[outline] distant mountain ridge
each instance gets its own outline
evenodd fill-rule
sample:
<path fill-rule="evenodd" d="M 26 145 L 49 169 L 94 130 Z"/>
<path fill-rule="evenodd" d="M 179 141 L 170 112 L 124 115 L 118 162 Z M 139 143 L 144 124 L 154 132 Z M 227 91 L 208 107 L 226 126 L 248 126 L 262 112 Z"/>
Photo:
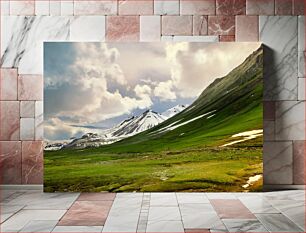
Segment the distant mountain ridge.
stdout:
<path fill-rule="evenodd" d="M 61 144 L 59 141 L 53 144 L 46 145 L 45 150 L 56 150 L 64 148 L 75 148 L 73 147 L 82 148 L 91 146 L 93 147 L 97 147 L 101 145 L 111 144 L 117 141 L 137 134 L 147 130 L 161 123 L 182 111 L 186 108 L 186 105 L 177 105 L 167 110 L 162 113 L 158 113 L 152 110 L 147 110 L 138 116 L 133 116 L 123 121 L 117 125 L 109 129 L 103 130 L 99 134 L 97 131 L 84 134 L 81 138 L 75 138 L 69 142 L 65 141 L 65 144 Z M 88 127 L 89 130 L 94 127 Z"/>

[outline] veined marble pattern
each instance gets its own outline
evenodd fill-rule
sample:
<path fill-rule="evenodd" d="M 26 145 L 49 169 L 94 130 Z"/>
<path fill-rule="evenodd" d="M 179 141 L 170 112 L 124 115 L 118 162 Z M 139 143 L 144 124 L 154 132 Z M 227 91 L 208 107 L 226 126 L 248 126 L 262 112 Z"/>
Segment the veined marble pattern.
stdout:
<path fill-rule="evenodd" d="M 163 0 L 161 1 L 154 1 L 154 14 L 159 15 L 178 15 L 179 13 L 179 0 Z"/>
<path fill-rule="evenodd" d="M 78 16 L 71 19 L 70 32 L 70 41 L 83 42 L 98 42 L 105 41 L 105 16 Z"/>
<path fill-rule="evenodd" d="M 70 17 L 34 16 L 25 17 L 23 16 L 5 16 L 1 18 L 1 58 L 2 56 L 1 66 L 9 68 L 14 67 L 18 67 L 19 74 L 42 74 L 43 69 L 42 67 L 43 63 L 42 59 L 43 53 L 43 41 L 65 41 L 69 39 L 69 29 Z"/>
<path fill-rule="evenodd" d="M 297 36 L 297 16 L 259 16 L 259 40 L 262 41 L 265 46 L 264 59 L 264 100 L 297 100 L 297 78 L 298 74 L 297 59 L 297 45 L 298 41 Z"/>
<path fill-rule="evenodd" d="M 87 1 L 83 0 L 81 1 L 74 1 L 74 15 L 116 15 L 118 10 L 117 7 L 118 3 L 117 0 L 108 0 L 98 1 L 100 0 L 92 1 Z"/>
<path fill-rule="evenodd" d="M 276 117 L 275 126 L 276 140 L 305 140 L 305 103 L 297 101 L 280 101 L 276 103 Z"/>
<path fill-rule="evenodd" d="M 23 183 L 26 184 L 38 184 L 42 183 L 43 173 L 43 142 L 41 141 L 23 141 L 22 144 L 22 175 Z M 34 127 L 34 118 L 33 120 L 33 129 Z"/>
<path fill-rule="evenodd" d="M 21 142 L 19 141 L 0 141 L 0 166 L 2 171 L 5 171 L 5 173 L 1 173 L 1 184 L 21 184 Z"/>
<path fill-rule="evenodd" d="M 35 104 L 35 140 L 43 140 L 44 138 L 43 118 L 43 101 L 36 101 Z"/>
<path fill-rule="evenodd" d="M 292 171 L 293 165 L 292 146 L 292 142 L 265 142 L 264 147 L 264 154 L 263 158 L 264 166 L 264 176 L 265 184 L 293 184 L 293 175 Z"/>
<path fill-rule="evenodd" d="M 301 78 L 306 78 L 305 75 L 305 58 L 306 54 L 305 49 L 305 16 L 298 16 L 298 76 Z M 305 90 L 305 85 L 304 88 Z"/>

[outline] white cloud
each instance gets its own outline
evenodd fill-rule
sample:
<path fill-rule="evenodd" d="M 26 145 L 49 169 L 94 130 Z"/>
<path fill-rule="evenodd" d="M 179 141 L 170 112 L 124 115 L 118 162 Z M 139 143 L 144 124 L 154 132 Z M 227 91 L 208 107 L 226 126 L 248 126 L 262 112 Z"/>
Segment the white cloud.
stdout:
<path fill-rule="evenodd" d="M 117 61 L 120 55 L 119 51 L 114 48 L 108 48 L 106 44 L 100 43 L 76 43 L 76 49 L 77 55 L 74 63 L 67 68 L 67 72 L 61 77 L 46 77 L 47 94 L 49 89 L 52 93 L 52 98 L 59 101 L 54 101 L 48 107 L 53 116 L 68 119 L 64 122 L 68 124 L 80 122 L 83 124 L 89 124 L 107 119 L 129 113 L 137 108 L 144 109 L 149 108 L 152 104 L 150 96 L 150 87 L 146 85 L 141 86 L 139 85 L 135 87 L 136 96 L 123 96 L 120 92 L 118 88 L 127 89 L 129 88 L 127 81 Z M 117 88 L 112 91 L 108 90 L 110 85 Z"/>
<path fill-rule="evenodd" d="M 166 101 L 170 100 L 171 101 L 176 99 L 177 98 L 176 94 L 173 90 L 173 82 L 170 80 L 166 82 L 161 82 L 156 86 L 154 90 L 154 94 L 155 96 L 160 98 L 161 101 Z"/>
<path fill-rule="evenodd" d="M 180 43 L 168 43 L 166 46 L 167 59 L 171 65 L 171 80 L 168 81 L 172 83 L 167 86 L 172 86 L 172 90 L 175 90 L 177 97 L 188 98 L 190 97 L 195 98 L 215 79 L 224 76 L 233 69 L 242 63 L 249 54 L 259 47 L 259 43 L 204 43 L 189 43 L 184 42 Z"/>

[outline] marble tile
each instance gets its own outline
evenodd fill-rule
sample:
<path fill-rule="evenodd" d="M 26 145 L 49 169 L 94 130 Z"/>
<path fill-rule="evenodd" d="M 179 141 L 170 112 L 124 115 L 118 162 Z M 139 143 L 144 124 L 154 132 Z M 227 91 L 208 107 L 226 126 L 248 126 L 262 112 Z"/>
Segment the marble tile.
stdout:
<path fill-rule="evenodd" d="M 151 195 L 150 206 L 178 206 L 177 198 L 176 197 L 175 193 L 152 193 Z"/>
<path fill-rule="evenodd" d="M 35 140 L 42 140 L 44 139 L 44 135 L 43 118 L 43 101 L 36 101 L 35 104 Z"/>
<path fill-rule="evenodd" d="M 293 166 L 292 151 L 292 141 L 288 142 L 265 142 L 264 145 L 263 150 L 264 176 L 264 184 L 293 184 L 293 177 L 292 170 Z"/>
<path fill-rule="evenodd" d="M 219 40 L 218 36 L 173 36 L 172 39 L 174 42 L 185 42 L 183 41 L 192 42 L 218 42 Z"/>
<path fill-rule="evenodd" d="M 271 232 L 302 232 L 302 230 L 290 220 L 283 215 L 281 214 L 256 214 L 256 216 L 260 222 L 264 225 L 265 228 Z"/>
<path fill-rule="evenodd" d="M 139 35 L 140 27 L 139 16 L 108 16 L 106 19 L 106 39 L 108 42 L 112 41 L 139 41 Z"/>
<path fill-rule="evenodd" d="M 13 67 L 18 67 L 18 74 L 43 74 L 43 55 L 42 51 L 43 45 L 42 41 L 64 41 L 69 39 L 69 25 L 70 19 L 69 17 L 53 16 L 38 16 L 34 17 L 14 16 L 4 16 L 1 21 L 1 45 L 2 67 L 10 68 Z"/>
<path fill-rule="evenodd" d="M 208 198 L 209 199 L 237 199 L 237 197 L 232 193 L 225 192 L 221 193 L 219 192 L 215 192 L 213 193 L 206 193 L 206 195 Z"/>
<path fill-rule="evenodd" d="M 292 0 L 275 0 L 275 15 L 292 15 Z"/>
<path fill-rule="evenodd" d="M 269 202 L 265 200 L 260 197 L 256 197 L 247 196 L 243 197 L 239 197 L 239 200 L 253 213 L 280 213 L 279 211 L 274 208 L 273 207 Z M 258 232 L 260 232 L 259 230 Z"/>
<path fill-rule="evenodd" d="M 121 199 L 119 200 L 124 199 L 126 199 L 127 198 L 131 200 L 131 199 L 139 201 L 141 201 L 143 197 L 143 193 L 135 193 L 129 192 L 125 192 L 123 193 L 117 193 L 116 196 L 116 200 Z"/>
<path fill-rule="evenodd" d="M 35 15 L 37 16 L 46 15 L 46 16 L 50 15 L 50 4 L 49 0 L 36 0 L 35 3 Z"/>
<path fill-rule="evenodd" d="M 105 41 L 105 16 L 78 16 L 73 18 L 73 20 L 71 20 L 70 31 L 70 41 L 94 42 L 98 42 Z"/>
<path fill-rule="evenodd" d="M 162 16 L 162 35 L 192 35 L 192 16 Z"/>
<path fill-rule="evenodd" d="M 287 200 L 304 202 L 305 200 L 305 190 L 290 190 L 286 191 L 279 191 L 263 193 L 262 196 L 271 202 L 271 200 Z"/>
<path fill-rule="evenodd" d="M 7 190 L 3 189 L 1 192 L 1 202 L 0 204 L 5 204 L 10 205 L 9 202 L 15 199 L 16 198 L 17 198 L 25 193 L 24 191 L 20 190 L 21 191 L 13 190 Z M 21 177 L 21 172 L 20 175 Z M 17 205 L 19 204 L 14 204 Z M 20 205 L 22 205 L 21 203 Z M 20 163 L 21 165 L 21 162 Z"/>
<path fill-rule="evenodd" d="M 193 35 L 199 36 L 200 35 L 207 35 L 208 33 L 208 18 L 207 16 L 195 15 L 193 17 Z"/>
<path fill-rule="evenodd" d="M 34 140 L 35 138 L 35 119 L 33 118 L 21 118 L 20 121 L 20 140 Z"/>
<path fill-rule="evenodd" d="M 264 61 L 264 83 L 265 87 L 264 94 L 264 100 L 297 100 L 297 17 L 291 16 L 259 16 L 260 40 L 265 46 Z"/>
<path fill-rule="evenodd" d="M 20 104 L 20 117 L 31 118 L 33 118 L 35 113 L 35 101 L 21 101 Z"/>
<path fill-rule="evenodd" d="M 13 205 L 25 205 L 24 209 L 33 210 L 37 210 L 41 209 L 48 210 L 65 210 L 69 209 L 74 202 L 75 202 L 79 195 L 79 193 L 43 193 L 40 191 L 33 191 L 35 192 L 26 193 L 15 198 L 9 201 L 8 204 Z"/>
<path fill-rule="evenodd" d="M 107 219 L 103 228 L 103 232 L 136 232 L 142 203 L 143 195 L 142 193 L 118 193 L 113 203 L 112 207 L 110 211 Z"/>
<path fill-rule="evenodd" d="M 119 15 L 152 15 L 153 13 L 153 0 L 118 0 L 118 7 Z"/>
<path fill-rule="evenodd" d="M 19 75 L 18 78 L 18 99 L 21 100 L 42 100 L 43 94 L 43 77 L 40 75 Z"/>
<path fill-rule="evenodd" d="M 159 16 L 140 16 L 140 41 L 146 42 L 159 41 L 160 41 L 161 33 L 161 17 Z"/>
<path fill-rule="evenodd" d="M 58 220 L 64 215 L 65 211 L 66 210 L 21 210 L 1 225 L 1 230 L 5 232 L 14 232 L 19 231 L 28 224 L 29 221 L 40 220 L 46 220 L 44 221 L 53 220 Z"/>
<path fill-rule="evenodd" d="M 275 124 L 276 140 L 305 140 L 305 103 L 297 101 L 278 101 L 276 104 L 276 117 Z"/>
<path fill-rule="evenodd" d="M 244 206 L 240 200 L 234 199 L 226 199 L 228 200 L 220 199 L 211 199 L 210 201 L 216 211 L 221 219 L 256 219 L 254 215 Z"/>
<path fill-rule="evenodd" d="M 246 14 L 249 15 L 274 15 L 274 0 L 246 0 Z"/>
<path fill-rule="evenodd" d="M 54 1 L 50 0 L 50 15 L 53 16 L 60 16 L 61 14 L 61 1 Z"/>
<path fill-rule="evenodd" d="M 305 48 L 305 16 L 299 16 L 298 19 L 298 77 L 302 78 L 306 78 L 305 75 L 305 55 L 306 57 Z M 304 87 L 305 89 L 305 86 Z"/>
<path fill-rule="evenodd" d="M 17 69 L 1 69 L 0 72 L 1 72 L 0 77 L 0 100 L 17 100 Z"/>
<path fill-rule="evenodd" d="M 264 120 L 270 120 L 274 121 L 275 119 L 275 101 L 264 101 L 263 104 L 263 116 Z"/>
<path fill-rule="evenodd" d="M 179 4 L 180 6 L 179 0 L 155 0 L 154 3 L 154 14 L 157 15 L 179 15 Z"/>
<path fill-rule="evenodd" d="M 181 0 L 180 3 L 180 14 L 183 15 L 215 15 L 216 7 L 215 0 L 203 0 L 199 1 L 189 0 Z"/>
<path fill-rule="evenodd" d="M 306 87 L 305 78 L 298 78 L 298 100 L 306 100 L 305 91 Z"/>
<path fill-rule="evenodd" d="M 234 35 L 235 33 L 235 17 L 233 16 L 209 16 L 208 19 L 208 35 Z"/>
<path fill-rule="evenodd" d="M 258 16 L 236 16 L 236 28 L 235 26 L 236 31 L 235 35 L 236 37 L 236 41 L 239 42 L 254 42 L 258 41 L 259 37 L 259 30 L 258 32 L 259 24 L 259 20 Z"/>
<path fill-rule="evenodd" d="M 264 123 L 264 139 L 265 143 L 267 141 L 275 141 L 275 122 L 273 121 L 268 121 L 264 120 L 263 125 Z"/>
<path fill-rule="evenodd" d="M 230 233 L 231 232 L 270 232 L 257 220 L 249 220 L 231 219 L 224 219 L 223 221 Z"/>
<path fill-rule="evenodd" d="M 17 101 L 1 101 L 0 108 L 0 126 L 1 130 L 0 131 L 0 140 L 5 141 L 15 140 L 19 140 L 20 127 L 20 123 L 19 102 Z"/>
<path fill-rule="evenodd" d="M 113 202 L 111 201 L 76 201 L 71 207 L 60 221 L 59 220 L 58 226 L 98 226 L 104 225 L 110 209 Z"/>
<path fill-rule="evenodd" d="M 270 200 L 270 201 L 275 208 L 281 211 L 283 215 L 284 215 L 297 225 L 304 230 L 305 228 L 305 202 L 303 201 L 282 200 Z"/>
<path fill-rule="evenodd" d="M 115 193 L 110 193 L 104 192 L 106 193 L 81 193 L 81 194 L 78 199 L 78 201 L 113 201 L 115 199 L 116 195 Z"/>
<path fill-rule="evenodd" d="M 136 207 L 120 208 L 114 208 L 114 205 L 112 208 L 110 212 L 103 228 L 103 232 L 136 232 L 141 206 L 140 208 L 140 205 Z"/>
<path fill-rule="evenodd" d="M 54 228 L 56 225 L 58 221 L 56 220 L 35 220 L 31 221 L 23 227 L 20 231 L 21 232 L 51 232 Z"/>
<path fill-rule="evenodd" d="M 206 204 L 210 204 L 210 203 L 205 193 L 176 193 L 178 203 L 180 204 L 187 203 L 187 204 L 194 203 L 201 204 L 205 203 Z"/>
<path fill-rule="evenodd" d="M 74 1 L 74 15 L 116 15 L 117 13 L 117 0 L 106 0 L 102 1 Z"/>
<path fill-rule="evenodd" d="M 13 205 L 1 204 L 0 206 L 1 210 L 0 221 L 1 223 L 5 221 L 22 209 L 25 206 L 21 205 Z M 2 196 L 2 193 L 1 194 Z"/>
<path fill-rule="evenodd" d="M 62 0 L 61 3 L 61 15 L 64 16 L 68 16 L 73 15 L 74 11 L 74 1 L 72 0 Z"/>
<path fill-rule="evenodd" d="M 1 168 L 1 183 L 4 184 L 21 184 L 21 142 L 17 141 L 0 141 L 0 154 L 1 158 L 0 162 Z"/>
<path fill-rule="evenodd" d="M 53 230 L 52 232 L 56 233 L 61 232 L 66 232 L 77 233 L 75 232 L 94 233 L 101 232 L 103 228 L 103 226 L 56 226 Z"/>
<path fill-rule="evenodd" d="M 305 1 L 303 0 L 293 0 L 293 15 L 305 15 Z"/>
<path fill-rule="evenodd" d="M 1 190 L 0 200 L 0 204 L 4 204 L 6 200 L 7 199 L 11 196 L 15 194 L 17 191 L 15 190 Z"/>
<path fill-rule="evenodd" d="M 235 35 L 220 35 L 219 37 L 219 41 L 222 42 L 235 42 Z"/>
<path fill-rule="evenodd" d="M 10 14 L 10 2 L 9 0 L 5 0 L 0 2 L 1 6 L 1 16 L 8 15 Z"/>
<path fill-rule="evenodd" d="M 214 225 L 215 227 L 216 223 L 220 222 L 220 219 L 214 209 L 210 204 L 182 204 L 181 206 L 180 204 L 180 209 L 182 217 L 183 224 L 185 229 L 211 229 Z"/>
<path fill-rule="evenodd" d="M 219 15 L 245 15 L 246 13 L 246 0 L 216 0 L 216 14 Z"/>
<path fill-rule="evenodd" d="M 35 1 L 33 0 L 10 0 L 10 15 L 34 15 L 35 11 Z"/>
<path fill-rule="evenodd" d="M 301 184 L 299 185 L 305 184 L 305 141 L 293 141 L 293 183 L 296 184 Z"/>
<path fill-rule="evenodd" d="M 22 183 L 25 184 L 42 184 L 43 182 L 43 141 L 23 141 L 22 144 Z"/>
<path fill-rule="evenodd" d="M 181 221 L 149 221 L 147 227 L 146 232 L 171 232 L 180 233 L 184 233 L 184 230 L 183 225 Z"/>
<path fill-rule="evenodd" d="M 181 220 L 181 218 L 180 211 L 178 207 L 166 206 L 154 206 L 156 207 L 151 207 L 149 208 L 149 212 L 148 221 L 177 221 Z"/>

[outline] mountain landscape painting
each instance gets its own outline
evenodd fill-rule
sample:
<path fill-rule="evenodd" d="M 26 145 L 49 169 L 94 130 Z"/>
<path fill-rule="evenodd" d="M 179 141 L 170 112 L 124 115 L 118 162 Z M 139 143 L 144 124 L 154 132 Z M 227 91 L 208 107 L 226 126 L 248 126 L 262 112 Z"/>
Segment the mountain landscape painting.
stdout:
<path fill-rule="evenodd" d="M 44 42 L 44 133 L 45 137 L 44 154 L 44 191 L 49 192 L 65 191 L 72 192 L 240 192 L 262 191 L 263 106 L 263 49 L 261 43 L 217 43 L 183 42 L 135 43 L 98 43 Z"/>

